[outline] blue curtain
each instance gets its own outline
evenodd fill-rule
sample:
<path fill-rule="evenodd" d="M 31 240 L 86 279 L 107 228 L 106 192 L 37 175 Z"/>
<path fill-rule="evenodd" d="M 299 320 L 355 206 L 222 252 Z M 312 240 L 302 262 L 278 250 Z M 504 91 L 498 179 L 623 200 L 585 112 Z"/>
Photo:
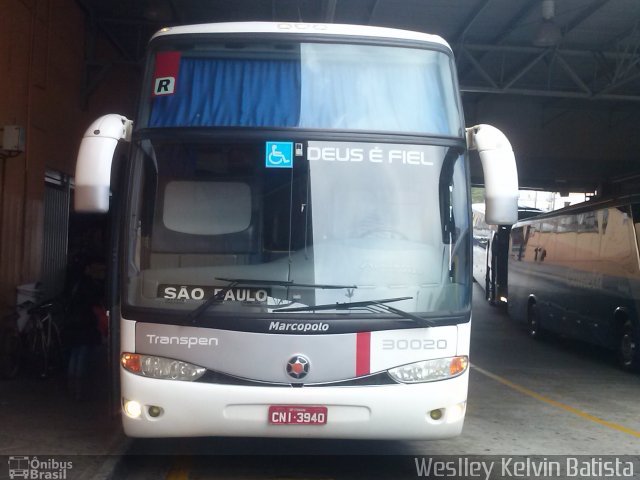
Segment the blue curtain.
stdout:
<path fill-rule="evenodd" d="M 292 127 L 349 130 L 429 133 L 460 136 L 460 120 L 448 56 L 440 52 L 389 47 L 356 45 L 302 44 L 300 59 L 283 60 L 191 58 L 182 57 L 174 94 L 153 98 L 149 127 Z"/>
<path fill-rule="evenodd" d="M 234 126 L 243 127 L 298 126 L 300 111 L 300 62 L 291 60 L 267 60 L 205 59 L 183 58 L 180 64 L 180 73 L 176 83 L 176 94 L 154 98 L 149 124 L 150 127 L 159 127 Z"/>

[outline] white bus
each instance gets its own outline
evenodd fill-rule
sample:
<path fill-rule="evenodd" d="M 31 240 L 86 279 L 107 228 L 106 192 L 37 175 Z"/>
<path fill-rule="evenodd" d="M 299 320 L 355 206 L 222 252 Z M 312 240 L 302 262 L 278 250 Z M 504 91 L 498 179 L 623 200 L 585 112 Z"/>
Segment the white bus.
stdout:
<path fill-rule="evenodd" d="M 472 251 L 472 272 L 473 278 L 486 292 L 487 268 L 487 248 L 492 232 L 491 226 L 486 224 L 484 220 L 485 216 L 485 207 L 484 203 L 474 203 L 472 206 L 472 230 L 473 234 Z"/>
<path fill-rule="evenodd" d="M 108 211 L 111 162 L 118 142 L 131 143 L 122 177 L 127 185 L 113 185 L 114 197 L 121 196 L 120 297 L 111 307 L 111 319 L 120 319 L 120 388 L 125 433 L 132 437 L 225 436 L 428 439 L 459 435 L 466 409 L 471 308 L 471 245 L 468 149 L 477 148 L 485 171 L 489 222 L 511 224 L 516 221 L 517 175 L 512 147 L 500 131 L 484 124 L 465 130 L 451 49 L 441 38 L 421 33 L 364 26 L 275 23 L 229 23 L 178 27 L 161 30 L 150 41 L 139 109 L 135 123 L 119 115 L 105 115 L 91 125 L 81 143 L 76 174 L 76 210 Z"/>
<path fill-rule="evenodd" d="M 492 306 L 503 306 L 507 304 L 508 298 L 508 264 L 509 242 L 511 226 L 505 225 L 487 225 L 484 220 L 484 203 L 472 204 L 473 251 L 473 278 L 484 291 L 485 298 Z M 537 208 L 518 206 L 518 221 L 544 213 Z"/>

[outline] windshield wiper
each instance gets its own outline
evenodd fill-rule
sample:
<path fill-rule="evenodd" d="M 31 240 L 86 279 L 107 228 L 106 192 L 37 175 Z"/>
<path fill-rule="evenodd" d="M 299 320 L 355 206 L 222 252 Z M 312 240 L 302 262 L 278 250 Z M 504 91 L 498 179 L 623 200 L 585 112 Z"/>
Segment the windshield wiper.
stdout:
<path fill-rule="evenodd" d="M 187 315 L 187 319 L 194 323 L 210 306 L 220 304 L 229 291 L 239 285 L 246 286 L 276 286 L 302 288 L 335 289 L 356 289 L 357 285 L 342 285 L 320 284 L 313 284 L 297 283 L 293 281 L 266 280 L 258 279 L 240 279 L 215 277 L 216 280 L 230 282 L 215 294 L 206 299 L 203 303 L 196 308 Z"/>
<path fill-rule="evenodd" d="M 414 297 L 397 297 L 388 299 L 370 300 L 355 302 L 348 302 L 299 307 L 289 307 L 274 309 L 273 312 L 297 312 L 310 311 L 333 310 L 340 310 L 361 309 L 376 313 L 383 313 L 388 312 L 393 313 L 401 317 L 412 320 L 419 324 L 431 327 L 436 326 L 433 321 L 396 308 L 386 304 L 411 299 Z"/>
<path fill-rule="evenodd" d="M 274 286 L 293 287 L 326 289 L 356 289 L 357 285 L 344 285 L 322 284 L 311 284 L 297 283 L 293 281 L 266 280 L 225 278 L 217 277 L 214 279 L 219 280 L 247 286 L 253 285 L 268 286 L 272 285 Z"/>

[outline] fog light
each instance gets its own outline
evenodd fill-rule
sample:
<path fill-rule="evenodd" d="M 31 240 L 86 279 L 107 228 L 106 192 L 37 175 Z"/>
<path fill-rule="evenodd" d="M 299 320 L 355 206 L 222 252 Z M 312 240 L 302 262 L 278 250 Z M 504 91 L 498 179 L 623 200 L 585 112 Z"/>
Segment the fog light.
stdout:
<path fill-rule="evenodd" d="M 162 414 L 163 410 L 161 407 L 157 406 L 150 406 L 148 409 L 148 415 L 154 418 L 158 417 Z"/>
<path fill-rule="evenodd" d="M 430 412 L 430 415 L 431 419 L 435 420 L 439 420 L 443 417 L 443 413 L 444 413 L 442 409 L 435 409 Z"/>
<path fill-rule="evenodd" d="M 123 407 L 125 414 L 131 418 L 140 418 L 142 411 L 142 407 L 140 403 L 136 401 L 125 400 Z"/>

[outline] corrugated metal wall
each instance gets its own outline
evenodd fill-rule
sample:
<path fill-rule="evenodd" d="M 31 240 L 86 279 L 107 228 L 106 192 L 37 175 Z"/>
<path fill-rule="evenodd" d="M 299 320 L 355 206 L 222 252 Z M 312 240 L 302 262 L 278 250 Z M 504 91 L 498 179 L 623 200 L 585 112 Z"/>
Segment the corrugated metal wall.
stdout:
<path fill-rule="evenodd" d="M 63 292 L 66 275 L 67 263 L 70 197 L 69 177 L 47 173 L 44 198 L 44 227 L 41 278 L 44 293 L 47 298 L 58 295 Z"/>

